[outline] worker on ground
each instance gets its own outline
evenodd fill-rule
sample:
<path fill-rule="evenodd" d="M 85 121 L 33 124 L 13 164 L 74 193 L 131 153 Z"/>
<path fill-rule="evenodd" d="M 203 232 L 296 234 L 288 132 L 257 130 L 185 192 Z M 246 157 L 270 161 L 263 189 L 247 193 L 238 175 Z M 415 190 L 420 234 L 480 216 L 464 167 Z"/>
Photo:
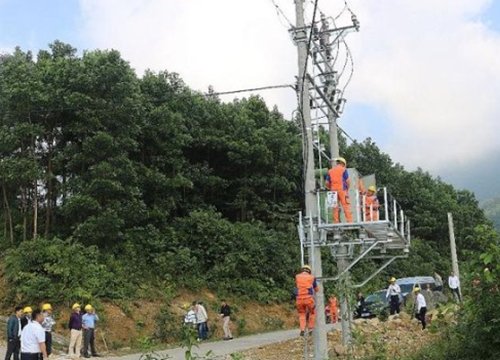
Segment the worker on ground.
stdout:
<path fill-rule="evenodd" d="M 353 222 L 348 193 L 349 193 L 350 181 L 348 173 L 346 169 L 346 160 L 341 157 L 335 159 L 336 165 L 329 170 L 326 179 L 326 184 L 330 191 L 333 191 L 337 193 L 337 199 L 338 203 L 333 212 L 333 219 L 335 223 L 339 223 L 339 206 L 342 206 L 345 216 L 346 222 L 351 223 Z"/>
<path fill-rule="evenodd" d="M 44 316 L 41 310 L 35 309 L 32 313 L 32 321 L 29 322 L 21 332 L 21 360 L 45 360 L 49 358 L 46 350 L 45 337 L 45 331 L 41 324 L 44 322 Z"/>
<path fill-rule="evenodd" d="M 452 271 L 448 279 L 448 284 L 451 291 L 454 297 L 457 302 L 461 302 L 460 286 L 460 282 L 458 276 Z"/>
<path fill-rule="evenodd" d="M 68 355 L 72 358 L 75 357 L 79 357 L 80 355 L 82 344 L 82 317 L 80 304 L 76 303 L 72 306 L 72 313 L 70 317 L 68 327 L 70 331 L 70 339 Z"/>
<path fill-rule="evenodd" d="M 95 310 L 91 304 L 87 304 L 84 309 L 86 313 L 82 316 L 83 342 L 84 342 L 83 349 L 83 356 L 86 358 L 90 358 L 89 351 L 90 349 L 90 354 L 94 357 L 98 357 L 98 355 L 95 346 L 95 338 L 96 324 L 99 319 L 98 315 L 95 312 Z"/>
<path fill-rule="evenodd" d="M 208 315 L 206 310 L 201 301 L 196 302 L 198 303 L 194 302 L 197 321 L 198 337 L 197 341 L 202 341 L 207 339 L 208 337 Z"/>
<path fill-rule="evenodd" d="M 55 321 L 52 313 L 53 311 L 51 304 L 47 303 L 45 303 L 42 307 L 44 318 L 42 325 L 45 331 L 45 339 L 46 349 L 48 356 L 50 356 L 52 352 L 52 329 L 56 322 Z"/>
<path fill-rule="evenodd" d="M 433 292 L 430 284 L 427 284 L 424 291 L 421 290 L 421 292 L 424 297 L 426 301 L 428 311 L 434 309 L 435 305 L 434 292 Z"/>
<path fill-rule="evenodd" d="M 357 296 L 357 301 L 356 312 L 357 312 L 359 317 L 361 318 L 364 311 L 366 305 L 365 303 L 365 299 L 362 293 L 360 291 Z"/>
<path fill-rule="evenodd" d="M 393 276 L 390 280 L 390 284 L 387 290 L 386 297 L 390 302 L 390 314 L 393 315 L 396 313 L 399 314 L 400 312 L 400 300 L 401 290 L 398 284 L 396 284 L 396 280 Z"/>
<path fill-rule="evenodd" d="M 329 298 L 330 316 L 331 323 L 336 323 L 338 320 L 338 301 L 334 294 Z"/>
<path fill-rule="evenodd" d="M 24 328 L 31 320 L 32 313 L 33 311 L 31 307 L 30 306 L 26 306 L 23 310 L 23 315 L 21 319 L 21 329 L 25 329 Z"/>
<path fill-rule="evenodd" d="M 314 294 L 319 290 L 316 279 L 311 273 L 311 267 L 305 264 L 302 268 L 300 273 L 296 275 L 296 287 L 294 293 L 296 301 L 296 307 L 299 315 L 300 331 L 301 336 L 305 336 L 306 326 L 307 321 L 307 328 L 311 334 L 315 324 L 315 307 Z"/>
<path fill-rule="evenodd" d="M 233 338 L 230 328 L 230 321 L 231 309 L 225 300 L 222 300 L 222 302 L 220 312 L 220 316 L 223 323 L 223 326 L 224 336 L 223 340 L 232 340 Z"/>
<path fill-rule="evenodd" d="M 435 291 L 439 291 L 442 292 L 443 290 L 443 280 L 439 273 L 435 272 L 434 274 L 435 286 Z"/>
<path fill-rule="evenodd" d="M 425 298 L 421 293 L 419 287 L 415 287 L 414 291 L 416 295 L 416 300 L 415 300 L 417 308 L 417 312 L 416 317 L 422 324 L 422 329 L 426 329 L 426 318 L 427 306 Z"/>
<path fill-rule="evenodd" d="M 5 360 L 9 360 L 13 354 L 14 360 L 19 360 L 20 346 L 20 340 L 22 328 L 21 327 L 21 318 L 23 315 L 23 308 L 19 306 L 15 308 L 15 312 L 9 318 L 7 322 L 7 349 L 6 353 Z"/>
<path fill-rule="evenodd" d="M 365 196 L 365 221 L 378 221 L 379 219 L 379 207 L 380 207 L 378 199 L 376 195 L 377 191 L 376 187 L 372 185 L 368 187 L 368 190 Z"/>
<path fill-rule="evenodd" d="M 187 326 L 196 327 L 197 320 L 196 319 L 195 306 L 193 305 L 186 304 L 182 307 L 188 312 L 185 315 L 184 320 L 184 324 Z"/>

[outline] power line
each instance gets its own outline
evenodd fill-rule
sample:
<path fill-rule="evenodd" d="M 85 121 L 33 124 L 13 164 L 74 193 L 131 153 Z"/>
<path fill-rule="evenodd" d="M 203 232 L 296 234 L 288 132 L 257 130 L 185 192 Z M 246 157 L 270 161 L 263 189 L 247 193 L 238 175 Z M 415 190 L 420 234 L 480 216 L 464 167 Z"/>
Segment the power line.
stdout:
<path fill-rule="evenodd" d="M 247 92 L 275 89 L 284 88 L 290 88 L 294 90 L 295 90 L 295 86 L 291 84 L 282 84 L 284 85 L 280 85 L 266 86 L 254 88 L 244 89 L 235 90 L 231 91 L 219 92 L 209 93 L 205 95 L 209 97 L 211 96 L 215 96 L 233 94 Z"/>
<path fill-rule="evenodd" d="M 270 0 L 275 8 L 279 19 L 284 18 L 288 24 L 289 27 L 292 28 L 294 27 L 293 23 L 292 23 L 283 11 L 275 1 L 276 0 Z"/>

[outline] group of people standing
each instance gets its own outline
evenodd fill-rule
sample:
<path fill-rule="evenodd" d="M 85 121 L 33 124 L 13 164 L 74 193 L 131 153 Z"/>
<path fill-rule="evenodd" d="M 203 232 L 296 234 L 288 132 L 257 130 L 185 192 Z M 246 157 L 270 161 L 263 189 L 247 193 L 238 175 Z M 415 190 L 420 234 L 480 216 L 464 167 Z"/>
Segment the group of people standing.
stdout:
<path fill-rule="evenodd" d="M 203 302 L 199 301 L 198 302 L 194 301 L 189 310 L 185 315 L 184 320 L 184 324 L 196 328 L 198 336 L 197 341 L 202 341 L 208 339 L 209 328 L 208 325 L 208 314 Z M 225 300 L 222 300 L 219 314 L 222 324 L 224 335 L 223 340 L 232 340 L 233 336 L 230 328 L 231 322 L 231 309 Z"/>
<path fill-rule="evenodd" d="M 7 322 L 7 349 L 5 360 L 10 360 L 12 356 L 16 360 L 38 360 L 47 359 L 52 353 L 52 333 L 56 322 L 53 315 L 53 309 L 50 303 L 44 303 L 41 309 L 33 309 L 29 306 L 23 308 L 19 306 L 15 308 L 15 312 L 9 318 Z M 89 304 L 85 306 L 85 314 L 81 313 L 79 304 L 74 304 L 72 308 L 72 314 L 69 321 L 70 337 L 69 355 L 72 357 L 80 357 L 81 354 L 88 359 L 90 356 L 88 350 L 91 349 L 92 356 L 98 356 L 95 347 L 95 339 L 94 335 L 96 322 L 99 319 L 93 307 Z M 82 337 L 84 340 L 84 346 L 82 349 Z"/>

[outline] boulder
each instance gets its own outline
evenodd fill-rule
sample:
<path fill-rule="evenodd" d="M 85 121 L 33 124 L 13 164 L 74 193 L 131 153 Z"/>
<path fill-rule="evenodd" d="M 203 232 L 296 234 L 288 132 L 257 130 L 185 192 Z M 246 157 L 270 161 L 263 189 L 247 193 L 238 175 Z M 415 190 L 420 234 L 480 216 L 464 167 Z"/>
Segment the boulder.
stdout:
<path fill-rule="evenodd" d="M 342 356 L 347 354 L 347 349 L 343 345 L 337 344 L 332 348 L 337 356 Z"/>

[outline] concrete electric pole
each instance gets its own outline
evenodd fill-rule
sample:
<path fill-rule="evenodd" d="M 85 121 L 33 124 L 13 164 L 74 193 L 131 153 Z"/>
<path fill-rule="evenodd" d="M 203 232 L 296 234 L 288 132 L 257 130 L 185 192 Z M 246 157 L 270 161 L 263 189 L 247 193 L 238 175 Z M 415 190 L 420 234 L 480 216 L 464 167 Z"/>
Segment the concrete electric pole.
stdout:
<path fill-rule="evenodd" d="M 298 50 L 298 86 L 300 114 L 303 125 L 305 154 L 305 210 L 312 227 L 314 221 L 318 216 L 318 210 L 316 202 L 315 187 L 314 153 L 309 90 L 310 84 L 307 75 L 308 39 L 308 34 L 304 19 L 304 0 L 295 0 L 296 20 L 295 39 Z M 316 294 L 316 322 L 313 334 L 314 344 L 314 356 L 315 360 L 323 360 L 328 357 L 326 325 L 323 284 L 318 283 L 319 290 Z M 309 258 L 312 264 L 314 264 L 313 271 L 314 275 L 318 278 L 322 276 L 321 247 L 314 246 L 309 248 Z"/>
<path fill-rule="evenodd" d="M 328 76 L 327 74 L 328 80 L 327 99 L 330 103 L 327 114 L 329 129 L 329 140 L 330 154 L 332 163 L 331 166 L 335 166 L 335 159 L 340 156 L 337 121 L 338 119 L 338 112 L 333 110 L 338 107 L 335 106 L 335 99 L 337 78 L 335 80 L 335 73 L 331 67 Z M 351 315 L 349 311 L 347 292 L 348 285 L 339 296 L 342 334 L 342 342 L 344 346 L 348 345 L 351 341 L 351 331 L 350 320 Z M 349 262 L 347 258 L 348 252 L 348 248 L 345 246 L 339 246 L 337 250 L 337 269 L 340 274 L 349 266 Z M 331 53 L 330 44 L 324 44 L 323 48 L 321 49 L 324 53 L 323 59 L 331 60 L 329 54 Z M 345 276 L 345 281 L 349 281 L 349 272 Z M 341 99 L 337 99 L 338 102 L 344 101 Z"/>
<path fill-rule="evenodd" d="M 457 254 L 455 238 L 454 229 L 453 217 L 451 213 L 448 213 L 448 219 L 449 231 L 450 243 L 451 255 L 452 265 L 452 269 L 455 274 L 458 278 L 460 278 Z"/>

